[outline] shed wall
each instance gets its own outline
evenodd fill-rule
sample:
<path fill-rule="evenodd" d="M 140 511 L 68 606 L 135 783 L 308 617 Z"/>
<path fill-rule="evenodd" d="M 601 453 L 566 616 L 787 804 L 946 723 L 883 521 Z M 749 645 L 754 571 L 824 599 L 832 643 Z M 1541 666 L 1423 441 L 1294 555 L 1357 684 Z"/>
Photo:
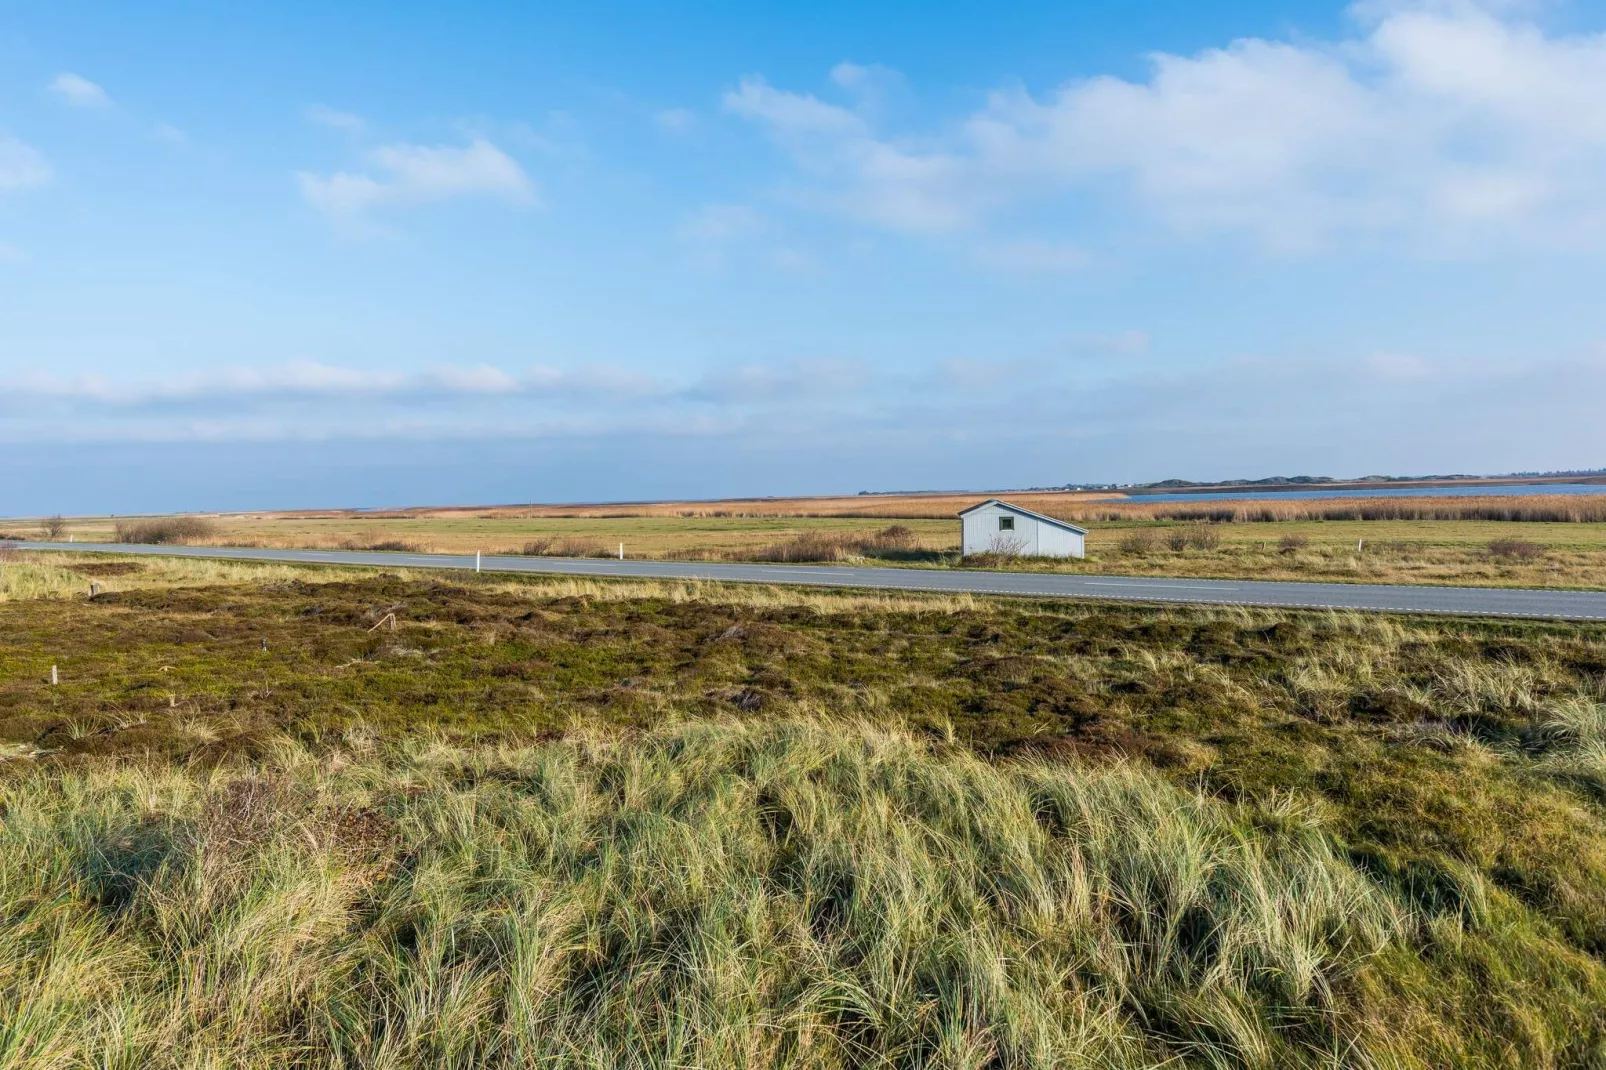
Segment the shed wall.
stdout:
<path fill-rule="evenodd" d="M 962 517 L 962 552 L 966 555 L 982 554 L 998 549 L 1000 537 L 1013 536 L 1018 542 L 1020 554 L 1031 556 L 1082 557 L 1084 552 L 1084 536 L 997 505 L 987 505 Z M 999 517 L 1013 517 L 1015 526 L 1013 532 L 1000 532 L 998 524 Z"/>

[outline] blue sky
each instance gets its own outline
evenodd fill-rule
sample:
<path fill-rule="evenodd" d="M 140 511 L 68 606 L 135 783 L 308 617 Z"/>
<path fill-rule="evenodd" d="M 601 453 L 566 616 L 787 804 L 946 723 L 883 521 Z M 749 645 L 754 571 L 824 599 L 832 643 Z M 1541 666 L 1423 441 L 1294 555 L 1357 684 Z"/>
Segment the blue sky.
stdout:
<path fill-rule="evenodd" d="M 12 1 L 0 19 L 0 514 L 772 494 L 1315 473 L 1499 471 L 1606 465 L 1606 13 L 1597 3 L 1491 2 L 755 5 L 140 4 Z"/>

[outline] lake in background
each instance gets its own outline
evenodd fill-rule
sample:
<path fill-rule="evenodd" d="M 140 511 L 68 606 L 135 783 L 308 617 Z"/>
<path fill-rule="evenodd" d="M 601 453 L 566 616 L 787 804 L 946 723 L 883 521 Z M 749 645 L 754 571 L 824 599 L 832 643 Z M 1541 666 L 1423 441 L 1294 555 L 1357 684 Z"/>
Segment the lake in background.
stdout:
<path fill-rule="evenodd" d="M 1606 484 L 1525 484 L 1441 487 L 1425 488 L 1327 489 L 1316 486 L 1310 488 L 1273 490 L 1260 487 L 1247 487 L 1236 490 L 1192 493 L 1184 491 L 1157 493 L 1135 493 L 1124 499 L 1103 499 L 1111 501 L 1152 502 L 1189 502 L 1219 500 L 1273 500 L 1445 496 L 1518 496 L 1572 494 L 1606 495 Z"/>

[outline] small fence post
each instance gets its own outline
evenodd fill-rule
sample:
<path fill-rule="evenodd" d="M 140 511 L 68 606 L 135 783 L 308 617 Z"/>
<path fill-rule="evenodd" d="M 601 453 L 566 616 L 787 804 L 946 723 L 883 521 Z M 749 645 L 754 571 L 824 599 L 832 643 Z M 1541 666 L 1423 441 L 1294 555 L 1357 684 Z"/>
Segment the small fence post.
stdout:
<path fill-rule="evenodd" d="M 59 684 L 58 668 L 54 663 L 51 667 L 51 685 L 55 686 Z"/>
<path fill-rule="evenodd" d="M 622 561 L 624 558 L 624 545 L 621 541 L 618 548 L 618 559 Z"/>
<path fill-rule="evenodd" d="M 480 551 L 476 551 L 475 560 L 475 572 L 477 573 L 481 572 L 481 555 Z"/>

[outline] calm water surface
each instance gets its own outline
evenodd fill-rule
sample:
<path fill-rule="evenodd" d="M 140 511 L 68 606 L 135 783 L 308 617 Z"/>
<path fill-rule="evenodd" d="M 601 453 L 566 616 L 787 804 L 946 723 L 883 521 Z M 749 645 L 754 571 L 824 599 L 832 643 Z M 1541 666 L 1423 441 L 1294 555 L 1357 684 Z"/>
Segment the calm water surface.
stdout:
<path fill-rule="evenodd" d="M 1351 489 L 1322 489 L 1272 490 L 1248 487 L 1237 490 L 1200 493 L 1177 492 L 1132 494 L 1128 499 L 1108 499 L 1142 502 L 1190 502 L 1220 500 L 1334 499 L 1345 498 L 1455 496 L 1520 496 L 1570 494 L 1606 495 L 1606 484 L 1514 484 L 1466 487 Z"/>

